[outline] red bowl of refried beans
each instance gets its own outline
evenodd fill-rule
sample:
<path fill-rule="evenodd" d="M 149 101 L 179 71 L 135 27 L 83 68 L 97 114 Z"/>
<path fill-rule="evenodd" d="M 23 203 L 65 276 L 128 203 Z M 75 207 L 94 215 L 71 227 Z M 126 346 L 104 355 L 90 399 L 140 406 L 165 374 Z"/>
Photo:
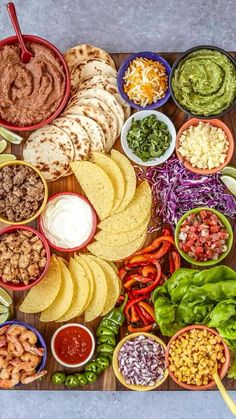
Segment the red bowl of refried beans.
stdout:
<path fill-rule="evenodd" d="M 70 78 L 68 68 L 62 55 L 56 47 L 47 41 L 34 35 L 22 35 L 27 47 L 34 55 L 28 64 L 22 63 L 20 58 L 21 52 L 16 36 L 9 37 L 0 41 L 0 126 L 17 131 L 25 131 L 34 130 L 52 121 L 61 113 L 67 102 L 69 96 L 70 86 Z"/>

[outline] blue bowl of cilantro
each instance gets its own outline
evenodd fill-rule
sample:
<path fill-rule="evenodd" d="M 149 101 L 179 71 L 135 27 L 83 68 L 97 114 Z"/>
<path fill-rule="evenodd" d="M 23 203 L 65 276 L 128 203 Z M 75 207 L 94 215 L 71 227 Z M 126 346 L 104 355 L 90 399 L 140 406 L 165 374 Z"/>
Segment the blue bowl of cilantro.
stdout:
<path fill-rule="evenodd" d="M 137 164 L 143 166 L 155 166 L 163 163 L 171 156 L 175 149 L 176 137 L 176 131 L 174 126 L 170 119 L 163 113 L 153 110 L 146 110 L 144 111 L 140 111 L 129 117 L 122 128 L 121 137 L 121 143 L 124 151 L 128 158 Z"/>
<path fill-rule="evenodd" d="M 119 92 L 122 97 L 130 106 L 139 110 L 148 110 L 157 108 L 162 106 L 167 102 L 170 97 L 169 80 L 171 68 L 168 62 L 161 56 L 152 52 L 145 51 L 133 54 L 126 59 L 119 68 L 117 78 L 117 83 Z"/>

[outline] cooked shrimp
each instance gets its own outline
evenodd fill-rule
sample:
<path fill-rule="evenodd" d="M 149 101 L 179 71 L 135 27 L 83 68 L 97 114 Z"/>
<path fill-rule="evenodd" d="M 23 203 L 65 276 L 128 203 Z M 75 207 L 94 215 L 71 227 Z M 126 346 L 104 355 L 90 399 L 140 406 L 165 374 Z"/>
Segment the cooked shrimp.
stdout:
<path fill-rule="evenodd" d="M 21 344 L 16 337 L 12 336 L 8 336 L 8 352 L 16 357 L 21 357 L 23 355 L 24 351 L 24 349 Z"/>
<path fill-rule="evenodd" d="M 9 359 L 10 357 L 7 349 L 5 348 L 0 348 L 0 368 L 4 368 L 8 365 Z"/>
<path fill-rule="evenodd" d="M 21 357 L 20 359 L 16 359 L 9 362 L 16 367 L 19 371 L 21 371 L 23 370 L 28 372 L 38 366 L 39 362 L 40 362 L 40 358 L 36 355 L 28 353 L 24 353 Z"/>
<path fill-rule="evenodd" d="M 35 333 L 29 330 L 25 330 L 27 331 L 23 332 L 19 339 L 22 345 L 25 350 L 25 351 L 30 352 L 31 347 L 36 344 L 38 339 Z"/>
<path fill-rule="evenodd" d="M 18 370 L 13 367 L 14 368 L 11 368 L 7 371 L 3 370 L 6 378 L 0 379 L 0 388 L 5 389 L 9 389 L 13 387 L 19 383 L 20 381 L 20 374 Z"/>
<path fill-rule="evenodd" d="M 28 353 L 24 353 L 21 357 L 21 360 L 24 362 L 30 362 L 36 365 L 37 366 L 39 364 L 40 360 L 39 356 L 38 356 L 35 354 Z"/>
<path fill-rule="evenodd" d="M 44 348 L 30 347 L 29 353 L 30 352 L 31 354 L 35 354 L 41 357 L 43 356 L 45 351 Z"/>
<path fill-rule="evenodd" d="M 7 344 L 7 340 L 6 336 L 2 335 L 0 337 L 0 348 L 6 346 Z"/>
<path fill-rule="evenodd" d="M 13 325 L 11 326 L 10 327 L 6 332 L 7 335 L 10 335 L 15 337 L 19 337 L 23 332 L 27 331 L 26 327 L 19 325 Z"/>
<path fill-rule="evenodd" d="M 0 328 L 0 336 L 5 334 L 9 328 L 10 326 L 11 325 L 6 325 Z"/>
<path fill-rule="evenodd" d="M 23 373 L 21 376 L 20 380 L 22 384 L 28 384 L 36 380 L 42 378 L 45 374 L 46 376 L 47 372 L 46 370 L 43 370 L 35 374 L 31 375 L 28 372 L 28 374 L 30 375 L 25 375 L 27 372 Z"/>

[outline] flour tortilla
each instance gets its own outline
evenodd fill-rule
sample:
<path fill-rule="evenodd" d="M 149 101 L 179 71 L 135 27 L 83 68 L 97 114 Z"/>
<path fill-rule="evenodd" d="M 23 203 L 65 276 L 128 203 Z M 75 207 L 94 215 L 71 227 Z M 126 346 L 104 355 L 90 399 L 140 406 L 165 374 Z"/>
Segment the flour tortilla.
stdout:
<path fill-rule="evenodd" d="M 147 232 L 144 232 L 140 237 L 129 243 L 125 245 L 121 246 L 109 246 L 99 243 L 101 242 L 95 241 L 91 244 L 87 246 L 88 250 L 94 255 L 102 259 L 104 259 L 108 261 L 118 261 L 124 259 L 128 257 L 134 253 L 142 247 L 145 241 L 147 236 Z"/>
<path fill-rule="evenodd" d="M 125 232 L 133 230 L 143 224 L 144 220 L 151 214 L 152 196 L 151 189 L 147 181 L 143 181 L 138 187 L 132 200 L 125 210 L 117 214 L 112 215 L 106 219 L 99 223 L 98 227 L 103 230 L 113 233 Z M 103 257 L 98 255 L 96 256 Z"/>
<path fill-rule="evenodd" d="M 74 160 L 74 148 L 71 139 L 67 133 L 55 126 L 51 125 L 47 125 L 33 132 L 26 141 L 23 150 L 23 159 L 37 167 L 42 173 L 45 178 L 48 182 L 53 181 L 65 175 L 69 170 L 69 163 Z"/>
<path fill-rule="evenodd" d="M 114 203 L 111 214 L 112 213 L 114 213 L 119 207 L 122 201 L 124 194 L 125 185 L 124 182 L 124 178 L 120 169 L 117 165 L 109 156 L 102 153 L 101 153 L 96 152 L 91 155 L 91 160 L 105 172 L 108 176 L 112 183 L 115 195 L 114 198 Z"/>
<path fill-rule="evenodd" d="M 115 305 L 117 301 L 120 294 L 118 275 L 117 275 L 109 264 L 109 263 L 103 260 L 92 255 L 87 255 L 88 259 L 92 259 L 93 260 L 100 266 L 103 271 L 106 278 L 107 286 L 107 295 L 105 303 L 103 310 L 101 314 L 103 316 L 107 314 Z"/>
<path fill-rule="evenodd" d="M 75 254 L 74 256 L 74 260 L 82 267 L 86 274 L 89 285 L 89 296 L 87 300 L 87 302 L 84 308 L 85 310 L 87 307 L 90 303 L 93 297 L 94 289 L 94 279 L 91 271 L 89 267 L 85 261 L 82 258 Z"/>
<path fill-rule="evenodd" d="M 78 91 L 90 88 L 98 88 L 103 89 L 112 94 L 123 109 L 125 120 L 128 119 L 131 114 L 131 109 L 130 107 L 124 100 L 120 95 L 118 90 L 116 78 L 109 76 L 99 75 L 101 76 L 94 76 L 82 81 L 78 87 Z"/>
<path fill-rule="evenodd" d="M 98 215 L 101 221 L 102 220 L 110 215 L 114 204 L 114 189 L 111 181 L 108 176 L 100 167 L 93 163 L 86 161 L 80 161 L 71 163 L 71 167 L 85 194 L 93 206 Z"/>
<path fill-rule="evenodd" d="M 21 312 L 26 313 L 38 313 L 48 308 L 53 302 L 57 296 L 59 292 L 61 284 L 61 272 L 59 262 L 54 254 L 53 256 L 52 254 L 49 268 L 46 274 L 40 282 L 32 288 L 30 290 L 19 308 Z"/>
<path fill-rule="evenodd" d="M 98 88 L 89 88 L 91 89 L 86 89 L 82 91 L 77 92 L 77 98 L 91 97 L 95 97 L 106 103 L 107 105 L 115 115 L 117 123 L 117 130 L 116 137 L 118 137 L 119 136 L 124 123 L 124 114 L 123 110 L 121 106 L 117 101 L 112 94 L 102 89 Z"/>
<path fill-rule="evenodd" d="M 104 136 L 103 135 L 104 142 L 103 146 L 105 151 L 107 141 L 108 142 L 111 142 L 111 138 L 110 140 L 111 135 L 110 128 L 105 114 L 102 109 L 97 106 L 96 99 L 92 98 L 84 98 L 83 99 L 79 99 L 76 103 L 74 102 L 77 106 L 78 112 L 80 108 L 80 110 L 81 114 L 86 116 L 94 120 L 101 128 L 103 132 Z"/>
<path fill-rule="evenodd" d="M 110 138 L 107 138 L 105 152 L 108 152 L 111 148 L 116 140 L 118 128 L 117 123 L 116 117 L 115 115 L 109 106 L 103 101 L 94 97 L 86 97 L 86 95 L 82 98 L 79 96 L 77 96 L 77 92 L 71 99 L 69 106 L 70 107 L 71 107 L 75 104 L 79 103 L 80 105 L 81 101 L 85 101 L 88 103 L 89 100 L 91 100 L 90 104 L 92 104 L 98 108 L 105 114 L 110 131 Z"/>
<path fill-rule="evenodd" d="M 68 268 L 70 272 L 73 281 L 74 289 L 73 297 L 70 305 L 68 309 L 61 317 L 56 320 L 59 322 L 65 322 L 70 320 L 82 314 L 86 306 L 89 296 L 89 282 L 87 278 L 86 273 L 82 267 L 72 258 L 70 258 Z"/>
<path fill-rule="evenodd" d="M 107 296 L 107 284 L 105 275 L 99 264 L 90 258 L 86 255 L 81 254 L 80 257 L 86 262 L 89 267 L 92 273 L 94 280 L 94 291 L 92 300 L 87 308 L 84 313 L 86 322 L 89 322 L 100 316 L 104 308 Z"/>
<path fill-rule="evenodd" d="M 90 146 L 90 141 L 88 135 L 86 131 L 81 125 L 80 123 L 74 120 L 64 117 L 59 117 L 53 121 L 53 125 L 54 125 L 59 128 L 66 132 L 66 133 L 70 138 L 72 142 L 74 149 L 74 160 L 80 160 L 84 158 L 87 158 L 89 152 Z"/>
<path fill-rule="evenodd" d="M 133 241 L 142 235 L 143 235 L 143 233 L 147 232 L 147 227 L 150 219 L 149 215 L 142 225 L 135 229 L 130 231 L 126 232 L 113 233 L 102 230 L 101 230 L 96 234 L 94 238 L 99 242 L 107 246 L 122 246 L 127 244 Z"/>
<path fill-rule="evenodd" d="M 82 61 L 74 67 L 71 73 L 71 95 L 72 95 L 76 92 L 79 85 L 83 80 L 95 75 L 105 74 L 106 75 L 110 75 L 116 78 L 117 74 L 117 73 L 115 69 L 107 62 L 101 59 L 96 59 L 90 58 L 92 59 L 87 59 Z"/>
<path fill-rule="evenodd" d="M 94 46 L 86 44 L 81 44 L 69 49 L 64 53 L 64 57 L 67 64 L 70 72 L 71 72 L 74 67 L 82 61 L 83 61 L 90 58 L 98 58 L 103 60 L 110 64 L 115 70 L 115 64 L 113 60 L 109 54 L 107 52 L 100 48 L 98 48 Z"/>
<path fill-rule="evenodd" d="M 123 198 L 121 203 L 117 211 L 115 212 L 120 212 L 124 210 L 129 204 L 133 198 L 135 193 L 136 187 L 136 174 L 134 169 L 128 158 L 124 155 L 118 151 L 112 148 L 111 153 L 111 157 L 112 159 L 117 165 L 120 169 L 123 175 L 125 183 L 125 189 Z"/>
<path fill-rule="evenodd" d="M 81 125 L 85 130 L 86 131 L 90 141 L 90 147 L 89 152 L 98 151 L 104 151 L 104 146 L 105 140 L 103 132 L 101 128 L 93 119 L 79 113 L 82 109 L 78 105 L 74 105 L 74 106 L 65 111 L 63 115 L 67 118 L 72 119 L 81 124 Z"/>
<path fill-rule="evenodd" d="M 55 321 L 66 313 L 70 306 L 73 298 L 73 289 L 74 287 L 70 272 L 64 263 L 60 259 L 58 260 L 61 272 L 61 284 L 59 292 L 51 305 L 41 313 L 39 320 L 42 322 L 46 322 Z"/>

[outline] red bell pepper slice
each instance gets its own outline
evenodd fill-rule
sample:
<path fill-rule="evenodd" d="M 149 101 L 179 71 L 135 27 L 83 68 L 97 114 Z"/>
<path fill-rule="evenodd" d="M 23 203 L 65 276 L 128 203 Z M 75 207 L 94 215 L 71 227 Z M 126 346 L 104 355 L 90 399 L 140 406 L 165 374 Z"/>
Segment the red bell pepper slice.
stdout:
<path fill-rule="evenodd" d="M 153 251 L 157 249 L 162 243 L 167 241 L 168 242 L 174 245 L 175 244 L 173 236 L 161 236 L 159 237 L 153 241 L 153 243 L 140 251 L 135 253 L 135 255 L 143 255 L 148 253 L 149 254 Z"/>
<path fill-rule="evenodd" d="M 155 322 L 155 316 L 153 307 L 148 303 L 143 301 L 139 302 L 138 304 L 146 313 L 150 319 L 150 321 Z"/>
<path fill-rule="evenodd" d="M 161 277 L 161 266 L 159 262 L 157 261 L 155 261 L 156 269 L 157 267 L 157 272 L 155 280 L 152 283 L 152 284 L 146 287 L 140 288 L 141 289 L 136 289 L 132 290 L 133 295 L 148 294 L 146 293 L 150 294 L 156 287 L 160 281 Z"/>
<path fill-rule="evenodd" d="M 139 332 L 148 332 L 152 330 L 153 326 L 152 324 L 150 325 L 149 325 L 142 327 L 133 327 L 132 325 L 128 325 L 128 330 L 130 333 Z"/>
<path fill-rule="evenodd" d="M 135 306 L 136 310 L 142 321 L 145 326 L 150 325 L 148 324 L 153 323 L 152 321 L 150 322 L 143 313 L 142 309 L 141 308 L 137 303 Z"/>

